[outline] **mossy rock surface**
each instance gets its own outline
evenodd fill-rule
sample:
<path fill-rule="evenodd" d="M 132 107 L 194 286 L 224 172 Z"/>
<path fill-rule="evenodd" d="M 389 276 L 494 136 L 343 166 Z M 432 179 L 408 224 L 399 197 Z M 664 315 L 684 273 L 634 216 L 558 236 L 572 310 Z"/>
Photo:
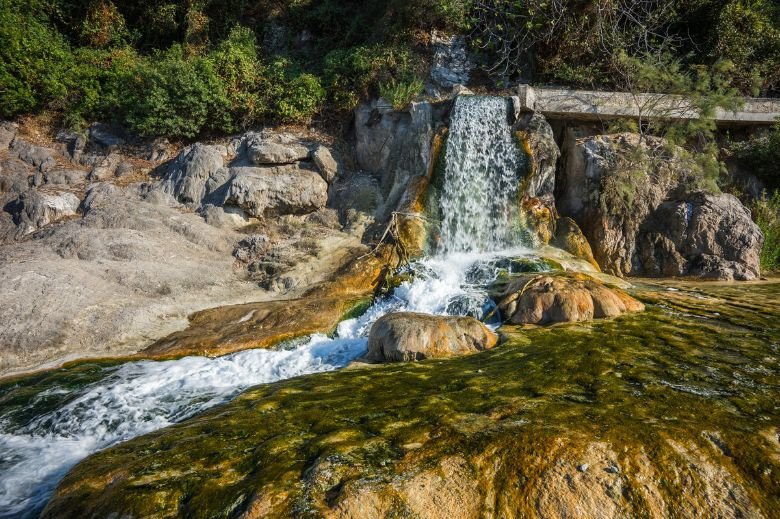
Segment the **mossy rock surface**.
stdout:
<path fill-rule="evenodd" d="M 503 328 L 504 343 L 493 350 L 462 358 L 360 368 L 293 379 L 248 390 L 233 401 L 180 424 L 103 451 L 81 462 L 62 482 L 43 517 L 307 517 L 565 517 L 573 509 L 594 517 L 773 517 L 780 506 L 780 283 L 733 285 L 642 285 L 633 293 L 647 305 L 647 312 L 608 320 L 527 330 Z"/>

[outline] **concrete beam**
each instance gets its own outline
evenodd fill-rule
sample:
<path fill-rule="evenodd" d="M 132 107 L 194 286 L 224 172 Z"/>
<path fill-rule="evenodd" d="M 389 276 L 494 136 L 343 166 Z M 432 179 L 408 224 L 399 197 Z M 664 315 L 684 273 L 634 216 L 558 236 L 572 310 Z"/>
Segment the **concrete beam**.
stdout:
<path fill-rule="evenodd" d="M 683 119 L 694 119 L 700 116 L 689 104 L 683 96 L 646 93 L 634 95 L 630 93 L 590 91 L 566 89 L 532 87 L 528 85 L 519 85 L 518 92 L 519 105 L 523 111 L 539 111 L 551 119 L 571 119 L 587 121 L 597 121 L 624 118 L 637 118 L 641 115 L 646 118 Z M 780 99 L 764 98 L 746 98 L 743 107 L 734 112 L 718 109 L 714 117 L 717 124 L 724 125 L 771 125 L 780 119 Z"/>

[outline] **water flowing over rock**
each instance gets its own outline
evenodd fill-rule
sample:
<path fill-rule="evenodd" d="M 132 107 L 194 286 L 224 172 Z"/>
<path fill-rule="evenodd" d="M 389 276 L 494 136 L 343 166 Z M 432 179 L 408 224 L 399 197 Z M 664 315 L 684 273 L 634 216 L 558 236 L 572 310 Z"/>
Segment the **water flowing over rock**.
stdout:
<path fill-rule="evenodd" d="M 445 155 L 445 176 L 440 202 L 442 216 L 441 239 L 441 249 L 444 253 L 500 250 L 520 242 L 518 196 L 521 163 L 520 154 L 509 125 L 510 106 L 508 99 L 499 97 L 460 96 L 455 101 Z"/>
<path fill-rule="evenodd" d="M 386 315 L 375 322 L 369 335 L 367 359 L 371 361 L 384 362 L 414 361 L 429 358 L 443 358 L 473 353 L 491 348 L 496 345 L 498 338 L 490 329 L 473 317 L 448 317 L 406 312 L 398 312 Z"/>
<path fill-rule="evenodd" d="M 640 167 L 620 164 L 639 148 L 646 154 L 661 154 L 665 143 L 659 139 L 648 137 L 641 143 L 638 135 L 624 134 L 577 138 L 571 131 L 567 136 L 564 175 L 559 181 L 559 189 L 562 194 L 557 200 L 560 213 L 574 219 L 589 241 L 598 264 L 607 272 L 620 276 L 693 276 L 709 278 L 751 280 L 759 275 L 759 258 L 763 237 L 756 224 L 751 221 L 750 214 L 732 195 L 713 195 L 689 187 L 693 174 L 687 162 L 680 158 L 681 150 L 674 151 L 668 159 L 644 162 Z M 629 190 L 630 204 L 611 193 Z"/>

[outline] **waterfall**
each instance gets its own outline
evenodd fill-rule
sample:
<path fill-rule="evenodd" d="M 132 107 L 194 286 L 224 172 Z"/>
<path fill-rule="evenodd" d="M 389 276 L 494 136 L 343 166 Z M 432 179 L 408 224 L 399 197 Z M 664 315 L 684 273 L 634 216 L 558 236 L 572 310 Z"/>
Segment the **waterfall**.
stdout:
<path fill-rule="evenodd" d="M 446 254 L 460 252 L 479 252 L 503 250 L 518 244 L 520 238 L 519 225 L 518 195 L 519 173 L 522 166 L 520 153 L 508 122 L 510 106 L 505 97 L 459 96 L 455 101 L 445 156 L 445 177 L 440 203 L 442 218 L 440 252 Z"/>
<path fill-rule="evenodd" d="M 228 400 L 253 385 L 342 368 L 366 351 L 370 326 L 381 316 L 391 312 L 406 311 L 445 315 L 470 315 L 483 320 L 497 316 L 488 289 L 500 274 L 519 268 L 546 268 L 535 264 L 535 254 L 521 246 L 522 229 L 518 219 L 518 177 L 520 156 L 508 123 L 509 107 L 506 98 L 462 96 L 456 100 L 446 152 L 446 171 L 439 205 L 443 216 L 442 243 L 437 255 L 420 260 L 408 266 L 412 279 L 401 284 L 393 293 L 378 299 L 363 316 L 341 322 L 335 337 L 316 335 L 285 347 L 262 350 L 247 350 L 220 358 L 190 357 L 163 362 L 145 361 L 128 362 L 116 368 L 105 368 L 105 376 L 85 387 L 75 388 L 60 383 L 32 397 L 24 412 L 31 415 L 17 424 L 8 411 L 0 411 L 0 519 L 36 517 L 60 480 L 73 465 L 94 452 L 185 419 Z M 73 395 L 52 410 L 47 404 L 47 397 L 58 394 Z"/>

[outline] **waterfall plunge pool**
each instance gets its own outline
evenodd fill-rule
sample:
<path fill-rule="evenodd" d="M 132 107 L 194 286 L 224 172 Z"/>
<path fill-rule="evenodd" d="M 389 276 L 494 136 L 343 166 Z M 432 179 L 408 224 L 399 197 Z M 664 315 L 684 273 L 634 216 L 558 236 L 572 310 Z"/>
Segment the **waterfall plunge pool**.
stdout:
<path fill-rule="evenodd" d="M 0 518 L 35 517 L 43 507 L 61 478 L 79 461 L 96 452 L 116 444 L 179 422 L 231 399 L 248 387 L 304 375 L 340 369 L 366 353 L 370 326 L 381 316 L 391 312 L 408 311 L 442 315 L 470 315 L 484 318 L 494 307 L 487 290 L 499 276 L 522 269 L 545 270 L 548 266 L 528 249 L 515 248 L 486 254 L 461 252 L 428 258 L 407 266 L 411 279 L 402 283 L 390 294 L 379 299 L 362 316 L 341 322 L 333 338 L 320 334 L 265 350 L 248 350 L 217 358 L 189 357 L 168 361 L 137 361 L 118 364 L 88 362 L 0 385 Z"/>

